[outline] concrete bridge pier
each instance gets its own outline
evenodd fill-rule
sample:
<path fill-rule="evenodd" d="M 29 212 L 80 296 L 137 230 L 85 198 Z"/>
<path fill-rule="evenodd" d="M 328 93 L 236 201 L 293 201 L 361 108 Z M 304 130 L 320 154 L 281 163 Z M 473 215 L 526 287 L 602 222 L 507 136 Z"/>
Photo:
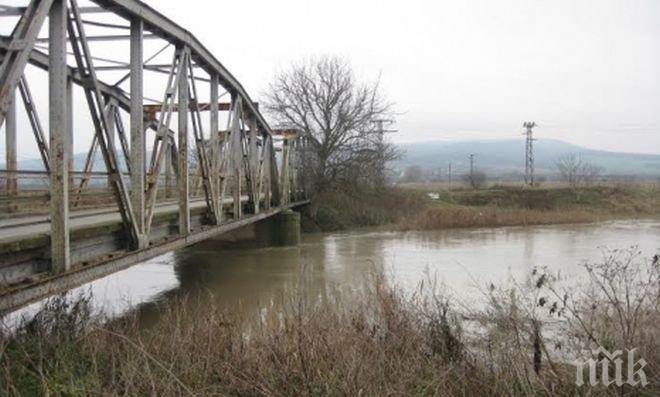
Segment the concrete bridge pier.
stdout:
<path fill-rule="evenodd" d="M 286 247 L 297 246 L 300 244 L 301 236 L 300 217 L 300 213 L 291 210 L 287 210 L 279 213 L 274 216 L 256 224 L 256 238 L 259 242 L 268 246 Z"/>
<path fill-rule="evenodd" d="M 262 220 L 211 238 L 206 241 L 198 243 L 211 249 L 221 247 L 245 248 L 264 247 L 295 247 L 299 245 L 301 238 L 301 230 L 300 213 L 290 210 L 286 210 Z"/>

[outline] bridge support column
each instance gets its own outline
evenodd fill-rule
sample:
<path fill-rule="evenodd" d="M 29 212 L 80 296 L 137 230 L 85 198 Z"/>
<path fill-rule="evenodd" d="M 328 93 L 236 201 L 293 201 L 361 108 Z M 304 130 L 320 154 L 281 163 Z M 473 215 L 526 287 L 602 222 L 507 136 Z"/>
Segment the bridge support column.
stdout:
<path fill-rule="evenodd" d="M 188 121 L 189 101 L 187 59 L 189 55 L 186 49 L 180 65 L 181 68 L 178 91 L 178 176 L 177 184 L 178 188 L 179 220 L 179 233 L 185 235 L 190 233 L 189 189 L 188 139 Z"/>
<path fill-rule="evenodd" d="M 241 187 L 243 175 L 242 168 L 243 168 L 242 131 L 240 124 L 242 101 L 240 95 L 232 94 L 232 125 L 230 135 L 231 142 L 230 146 L 231 150 L 231 174 L 230 185 L 232 190 L 233 202 L 233 217 L 236 221 L 241 218 L 242 214 L 241 191 Z"/>
<path fill-rule="evenodd" d="M 73 130 L 74 132 L 73 115 L 73 79 L 68 76 L 66 85 L 67 105 L 67 149 L 69 158 L 68 159 L 69 182 L 70 186 L 74 186 L 74 176 L 72 172 L 74 171 L 74 149 L 73 147 L 74 143 Z"/>
<path fill-rule="evenodd" d="M 8 104 L 5 122 L 5 126 L 6 140 L 5 144 L 6 156 L 6 168 L 7 172 L 6 177 L 6 188 L 8 196 L 16 195 L 17 191 L 17 176 L 15 172 L 17 169 L 17 134 L 16 111 L 16 96 L 14 92 L 12 92 Z"/>
<path fill-rule="evenodd" d="M 131 189 L 130 194 L 132 207 L 134 212 L 136 225 L 138 232 L 137 248 L 145 248 L 148 242 L 148 237 L 145 232 L 145 138 L 143 104 L 143 21 L 135 17 L 131 22 L 130 29 L 130 63 L 131 67 L 130 80 L 130 141 Z"/>
<path fill-rule="evenodd" d="M 258 180 L 258 169 L 259 165 L 257 145 L 257 138 L 258 134 L 257 127 L 257 119 L 252 115 L 249 119 L 249 150 L 248 152 L 249 176 L 250 198 L 253 214 L 258 214 L 260 210 L 260 198 Z"/>
<path fill-rule="evenodd" d="M 281 247 L 298 246 L 301 238 L 300 223 L 300 213 L 291 210 L 287 210 L 256 224 L 256 239 L 267 246 L 276 246 Z"/>
<path fill-rule="evenodd" d="M 210 136 L 209 140 L 211 147 L 211 173 L 210 171 L 211 187 L 213 190 L 213 194 L 217 199 L 217 207 L 212 210 L 218 215 L 215 218 L 216 224 L 220 224 L 222 220 L 222 207 L 220 193 L 219 170 L 219 144 L 218 140 L 219 126 L 219 96 L 218 92 L 219 86 L 219 78 L 217 74 L 213 73 L 210 77 Z"/>
<path fill-rule="evenodd" d="M 50 204 L 51 230 L 51 264 L 53 272 L 60 273 L 69 269 L 70 265 L 68 202 L 69 163 L 67 146 L 69 141 L 67 137 L 69 131 L 67 119 L 67 107 L 66 24 L 67 8 L 65 0 L 55 0 L 51 8 L 49 18 L 49 119 L 50 141 L 50 187 L 51 191 Z"/>

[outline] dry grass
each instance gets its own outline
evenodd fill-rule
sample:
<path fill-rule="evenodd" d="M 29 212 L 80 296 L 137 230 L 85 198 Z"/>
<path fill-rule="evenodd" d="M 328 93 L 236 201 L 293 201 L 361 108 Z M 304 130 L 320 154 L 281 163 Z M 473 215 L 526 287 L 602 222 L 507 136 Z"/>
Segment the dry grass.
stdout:
<path fill-rule="evenodd" d="M 423 230 L 464 227 L 489 227 L 593 222 L 613 218 L 654 216 L 660 214 L 660 190 L 655 186 L 629 185 L 624 187 L 618 186 L 597 186 L 576 189 L 564 188 L 539 188 L 529 189 L 500 186 L 482 190 L 466 190 L 451 192 L 441 192 L 437 200 L 420 213 L 401 221 L 400 227 L 404 229 L 419 229 Z"/>
<path fill-rule="evenodd" d="M 398 183 L 397 186 L 403 189 L 433 192 L 452 189 L 456 191 L 467 190 L 472 190 L 459 180 L 454 182 L 451 186 L 445 181 L 435 181 Z M 615 180 L 611 181 L 602 181 L 589 185 L 592 187 L 604 187 L 631 188 L 656 189 L 660 188 L 660 181 L 626 181 L 622 180 L 620 181 Z M 521 182 L 505 181 L 497 181 L 488 185 L 488 187 L 493 188 L 518 189 L 523 188 L 530 189 Z M 559 189 L 570 188 L 569 183 L 562 181 L 546 181 L 531 189 Z"/>
<path fill-rule="evenodd" d="M 288 297 L 285 311 L 257 322 L 205 305 L 181 301 L 166 306 L 161 320 L 153 327 L 143 330 L 133 317 L 106 323 L 91 318 L 84 299 L 72 305 L 64 299 L 56 299 L 32 321 L 26 323 L 13 335 L 2 339 L 0 353 L 0 379 L 3 395 L 204 395 L 267 396 L 362 395 L 366 396 L 421 395 L 563 396 L 586 395 L 653 395 L 660 392 L 658 372 L 660 324 L 660 273 L 657 263 L 624 253 L 616 253 L 601 264 L 586 267 L 590 282 L 584 289 L 562 289 L 548 273 L 534 273 L 531 285 L 486 290 L 486 308 L 457 311 L 452 303 L 427 284 L 411 296 L 388 286 L 383 277 L 375 274 L 364 295 L 323 304 L 299 294 Z M 575 386 L 575 368 L 556 356 L 576 357 L 572 345 L 593 347 L 598 344 L 611 348 L 637 347 L 649 364 L 645 369 L 650 383 L 644 388 Z M 544 332 L 551 323 L 561 332 Z M 626 297 L 636 304 L 627 306 Z"/>
<path fill-rule="evenodd" d="M 506 209 L 490 207 L 440 206 L 428 209 L 416 216 L 400 223 L 400 227 L 404 230 L 428 230 L 470 227 L 490 227 L 559 224 L 590 222 L 605 219 L 605 215 L 585 210 L 541 210 L 519 209 Z"/>

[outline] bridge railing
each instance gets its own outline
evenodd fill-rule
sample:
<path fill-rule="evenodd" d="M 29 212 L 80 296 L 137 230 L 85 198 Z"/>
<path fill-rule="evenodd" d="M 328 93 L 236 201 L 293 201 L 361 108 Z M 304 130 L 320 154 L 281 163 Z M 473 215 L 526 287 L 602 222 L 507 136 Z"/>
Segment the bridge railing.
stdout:
<path fill-rule="evenodd" d="M 0 10 L 0 18 L 16 23 L 10 36 L 0 36 L 0 126 L 4 126 L 7 139 L 4 170 L 0 174 L 0 218 L 29 213 L 47 213 L 50 223 L 50 270 L 63 273 L 72 267 L 70 251 L 70 215 L 79 209 L 107 207 L 115 208 L 121 217 L 127 250 L 138 250 L 154 244 L 150 239 L 154 216 L 161 206 L 172 202 L 178 209 L 177 236 L 184 237 L 191 233 L 191 206 L 202 201 L 208 227 L 234 221 L 305 198 L 305 184 L 301 183 L 297 153 L 304 148 L 305 137 L 294 131 L 273 131 L 238 80 L 191 34 L 142 2 L 131 0 L 93 0 L 94 7 L 80 7 L 77 0 L 31 0 L 26 7 L 5 7 Z M 20 171 L 17 166 L 17 142 L 20 138 L 35 141 L 44 171 Z M 82 168 L 74 169 L 73 144 L 86 131 L 91 131 L 91 142 Z M 38 72 L 47 74 L 48 90 L 33 90 Z M 155 42 L 157 51 L 146 53 L 146 40 Z M 73 124 L 83 112 L 90 125 Z M 18 125 L 18 112 L 23 112 L 29 123 Z M 42 116 L 48 118 L 48 132 L 43 128 Z"/>

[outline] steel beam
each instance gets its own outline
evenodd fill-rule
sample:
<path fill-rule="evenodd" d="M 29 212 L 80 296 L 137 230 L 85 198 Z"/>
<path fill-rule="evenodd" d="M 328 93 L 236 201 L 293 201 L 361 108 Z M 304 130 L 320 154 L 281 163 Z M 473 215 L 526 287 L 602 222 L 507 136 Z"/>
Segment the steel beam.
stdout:
<path fill-rule="evenodd" d="M 231 182 L 231 187 L 233 194 L 234 203 L 233 213 L 234 219 L 239 219 L 241 215 L 242 206 L 240 202 L 242 175 L 242 168 L 241 164 L 243 156 L 241 145 L 242 145 L 241 110 L 242 107 L 241 98 L 237 96 L 232 96 L 232 103 L 233 108 L 232 115 L 232 125 L 230 133 L 231 144 L 229 146 L 230 150 L 229 157 L 231 158 L 230 162 Z"/>
<path fill-rule="evenodd" d="M 189 190 L 189 172 L 188 149 L 188 120 L 189 98 L 187 71 L 187 62 L 189 55 L 186 49 L 181 64 L 181 78 L 179 79 L 178 94 L 178 174 L 177 184 L 178 188 L 179 218 L 179 234 L 186 235 L 190 233 L 190 213 Z"/>
<path fill-rule="evenodd" d="M 129 99 L 120 88 L 103 83 L 99 81 L 99 88 L 104 96 L 110 97 L 116 100 L 119 106 L 126 111 L 130 111 L 130 103 Z M 49 62 L 48 55 L 43 52 L 34 49 L 30 52 L 29 59 L 29 63 L 34 66 L 47 71 L 49 66 Z M 73 81 L 77 85 L 83 86 L 85 82 L 76 68 L 70 67 L 67 66 L 67 74 Z M 0 53 L 3 53 L 2 57 L 3 61 L 8 55 L 10 43 L 6 37 L 0 37 Z"/>
<path fill-rule="evenodd" d="M 16 110 L 16 97 L 15 92 L 10 92 L 11 97 L 8 103 L 6 118 L 5 129 L 6 139 L 5 143 L 6 159 L 5 166 L 7 171 L 6 188 L 8 195 L 12 196 L 17 194 L 17 175 L 13 172 L 17 170 L 17 133 Z"/>
<path fill-rule="evenodd" d="M 269 140 L 269 159 L 266 161 L 269 161 L 269 178 L 271 194 L 271 199 L 276 206 L 281 205 L 281 201 L 277 163 L 275 153 L 275 149 L 272 137 L 272 135 Z"/>
<path fill-rule="evenodd" d="M 143 110 L 143 23 L 139 18 L 135 18 L 131 21 L 130 62 L 131 67 L 130 78 L 130 134 L 131 148 L 130 152 L 131 186 L 131 200 L 138 232 L 138 248 L 144 248 L 148 242 L 148 237 L 145 232 L 145 188 L 144 184 L 145 176 L 145 142 Z"/>
<path fill-rule="evenodd" d="M 107 143 L 108 147 L 116 147 L 115 143 L 116 125 L 114 119 L 115 108 L 114 104 L 106 99 L 107 112 L 104 117 L 107 122 L 106 126 L 107 132 Z M 106 181 L 108 189 L 113 189 L 113 183 L 111 175 L 108 169 L 108 174 L 107 181 Z M 117 167 L 119 164 L 117 161 Z"/>
<path fill-rule="evenodd" d="M 211 165 L 211 185 L 214 195 L 217 199 L 215 211 L 217 215 L 215 220 L 218 225 L 221 220 L 220 212 L 222 211 L 221 200 L 219 197 L 219 151 L 218 142 L 219 120 L 219 84 L 217 74 L 211 74 L 209 111 L 210 109 L 210 137 L 209 141 L 210 145 Z"/>
<path fill-rule="evenodd" d="M 258 147 L 257 145 L 258 129 L 255 117 L 249 117 L 249 148 L 248 153 L 249 175 L 250 193 L 253 209 L 253 213 L 258 213 L 260 209 L 260 196 L 258 188 Z"/>
<path fill-rule="evenodd" d="M 7 47 L 6 53 L 0 66 L 0 126 L 3 125 L 9 101 L 23 73 L 36 38 L 50 9 L 53 0 L 33 0 L 25 9 L 21 17 L 13 30 L 10 41 Z"/>
<path fill-rule="evenodd" d="M 187 63 L 187 77 L 189 81 L 188 90 L 189 94 L 188 98 L 195 144 L 195 149 L 197 156 L 197 173 L 201 179 L 195 179 L 201 181 L 208 209 L 214 223 L 218 223 L 219 216 L 218 212 L 217 197 L 212 186 L 210 172 L 211 174 L 211 166 L 204 136 L 202 119 L 197 104 L 199 103 L 192 61 L 188 56 Z"/>
<path fill-rule="evenodd" d="M 145 202 L 146 209 L 145 232 L 149 234 L 155 206 L 158 185 L 159 175 L 162 169 L 162 160 L 164 156 L 167 166 L 171 148 L 169 136 L 169 129 L 172 113 L 172 107 L 175 102 L 175 98 L 180 79 L 183 77 L 181 73 L 181 67 L 184 61 L 184 54 L 182 48 L 177 48 L 172 62 L 172 66 L 165 89 L 163 101 L 161 103 L 160 117 L 157 124 L 149 168 L 149 173 L 147 183 Z M 166 195 L 167 195 L 168 181 L 166 178 Z M 166 177 L 170 175 L 168 171 Z"/>
<path fill-rule="evenodd" d="M 70 187 L 74 184 L 72 171 L 74 170 L 74 139 L 73 106 L 73 81 L 71 77 L 67 77 L 66 92 L 66 100 L 67 106 L 66 111 L 67 131 L 68 129 L 67 138 L 67 146 L 66 146 L 68 158 L 69 180 Z"/>
<path fill-rule="evenodd" d="M 264 159 L 267 152 L 267 146 L 266 148 L 268 134 L 262 134 L 261 147 L 258 160 L 257 162 L 258 166 L 257 175 L 257 188 L 259 200 L 260 202 L 262 197 L 264 198 L 264 208 L 267 208 L 267 200 L 266 193 L 263 188 L 264 184 L 265 167 L 266 163 Z"/>
<path fill-rule="evenodd" d="M 285 137 L 282 144 L 282 152 L 280 168 L 280 185 L 281 191 L 279 204 L 287 204 L 289 200 L 289 164 L 290 144 L 290 140 L 286 137 Z"/>
<path fill-rule="evenodd" d="M 117 71 L 130 70 L 131 68 L 130 63 L 126 63 L 115 61 L 111 61 L 115 65 L 105 66 L 97 66 L 96 68 L 97 72 L 102 71 Z M 148 64 L 146 63 L 143 65 L 145 70 L 150 69 L 157 69 L 166 73 L 169 73 L 170 64 Z M 110 62 L 110 59 L 103 59 L 101 61 Z M 197 65 L 193 65 L 193 67 L 198 67 Z M 208 78 L 206 81 L 210 81 Z"/>
<path fill-rule="evenodd" d="M 51 270 L 55 273 L 63 273 L 70 268 L 69 226 L 68 203 L 68 152 L 67 148 L 68 140 L 67 135 L 69 131 L 67 120 L 67 97 L 66 88 L 67 84 L 66 61 L 66 23 L 67 9 L 65 0 L 54 0 L 49 17 L 49 90 L 50 167 L 51 166 L 50 180 L 51 256 Z"/>
<path fill-rule="evenodd" d="M 123 16 L 129 20 L 134 17 L 142 18 L 145 24 L 145 29 L 170 42 L 185 46 L 190 49 L 192 59 L 210 75 L 215 73 L 219 75 L 220 84 L 230 91 L 239 95 L 243 100 L 244 105 L 248 108 L 249 112 L 255 116 L 260 127 L 270 134 L 270 127 L 259 112 L 257 107 L 241 84 L 199 41 L 195 36 L 141 1 L 129 0 L 91 0 L 100 6 L 111 10 L 115 13 Z"/>
<path fill-rule="evenodd" d="M 130 40 L 130 35 L 101 35 L 99 36 L 90 36 L 86 37 L 86 42 L 100 42 L 117 41 L 121 41 Z M 45 37 L 36 39 L 36 43 L 48 42 L 50 38 Z M 142 39 L 158 39 L 159 37 L 155 35 L 144 35 Z"/>
<path fill-rule="evenodd" d="M 18 86 L 24 105 L 28 119 L 31 125 L 40 154 L 44 165 L 44 168 L 48 173 L 50 169 L 49 162 L 49 151 L 44 132 L 29 88 L 25 76 L 22 76 L 19 82 Z"/>
<path fill-rule="evenodd" d="M 131 169 L 130 166 L 130 150 L 129 148 L 124 125 L 121 115 L 121 112 L 113 99 L 113 109 L 114 111 L 112 116 L 111 114 L 111 122 L 113 121 L 115 125 L 116 131 L 124 157 L 125 165 L 129 174 Z"/>
<path fill-rule="evenodd" d="M 99 83 L 94 68 L 88 43 L 85 39 L 86 35 L 81 20 L 76 0 L 70 0 L 71 8 L 67 26 L 70 38 L 70 42 L 80 74 L 88 77 L 83 85 L 96 133 L 97 140 L 112 184 L 119 211 L 122 217 L 124 225 L 130 236 L 131 245 L 136 247 L 138 234 L 133 217 L 134 216 L 127 188 L 119 170 L 118 159 L 115 148 L 111 141 L 108 116 L 104 111 L 105 99 L 101 93 Z"/>
<path fill-rule="evenodd" d="M 161 110 L 161 104 L 144 104 L 145 113 L 150 114 L 155 114 Z M 218 110 L 223 111 L 227 111 L 232 110 L 232 104 L 229 102 L 218 102 L 217 107 L 218 105 Z M 211 102 L 207 103 L 199 103 L 198 106 L 200 112 L 205 111 L 211 111 Z M 175 104 L 172 109 L 177 112 L 178 106 Z M 209 81 L 213 81 L 210 78 Z"/>
<path fill-rule="evenodd" d="M 0 17 L 13 16 L 21 16 L 25 11 L 28 7 L 15 7 L 5 6 L 3 10 L 0 10 Z M 106 13 L 111 12 L 100 7 L 94 6 L 90 7 L 80 7 L 80 13 Z"/>
<path fill-rule="evenodd" d="M 165 198 L 169 198 L 172 194 L 171 189 L 172 191 L 172 168 L 173 162 L 175 157 L 171 153 L 171 145 L 169 139 L 164 144 L 166 149 L 165 156 L 165 163 L 164 167 L 165 179 L 165 185 L 164 194 Z"/>

